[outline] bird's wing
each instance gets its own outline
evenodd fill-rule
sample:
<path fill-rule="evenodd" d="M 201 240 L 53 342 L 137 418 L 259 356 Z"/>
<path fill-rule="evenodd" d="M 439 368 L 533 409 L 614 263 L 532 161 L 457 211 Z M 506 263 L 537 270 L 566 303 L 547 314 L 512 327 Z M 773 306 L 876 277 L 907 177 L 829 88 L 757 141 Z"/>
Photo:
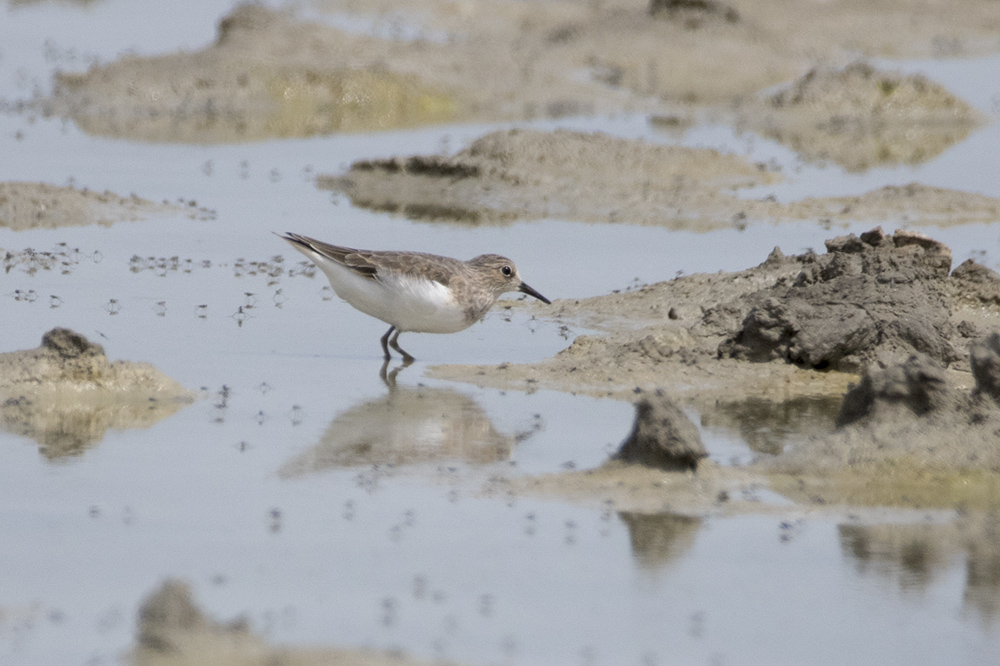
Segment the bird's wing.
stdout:
<path fill-rule="evenodd" d="M 280 237 L 293 244 L 307 249 L 340 264 L 369 279 L 376 279 L 377 273 L 377 267 L 370 259 L 370 252 L 347 247 L 333 245 L 302 235 L 288 232 Z"/>
<path fill-rule="evenodd" d="M 455 275 L 454 270 L 462 266 L 463 262 L 450 258 L 421 253 L 385 251 L 375 252 L 333 245 L 294 233 L 286 233 L 282 238 L 295 245 L 303 247 L 338 263 L 371 280 L 385 279 L 390 274 L 414 276 L 434 281 L 446 286 Z"/>

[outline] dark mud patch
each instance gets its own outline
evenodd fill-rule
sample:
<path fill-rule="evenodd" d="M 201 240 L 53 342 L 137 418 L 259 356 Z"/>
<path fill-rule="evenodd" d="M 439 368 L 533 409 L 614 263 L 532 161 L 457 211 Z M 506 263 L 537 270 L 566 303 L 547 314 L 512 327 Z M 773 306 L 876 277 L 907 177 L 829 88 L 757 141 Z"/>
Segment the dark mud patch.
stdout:
<path fill-rule="evenodd" d="M 864 63 L 856 63 L 839 70 L 814 68 L 778 92 L 756 97 L 740 109 L 740 125 L 788 146 L 807 161 L 836 163 L 850 172 L 862 172 L 873 167 L 923 163 L 942 153 L 948 147 L 963 140 L 986 120 L 981 114 L 940 85 L 921 76 L 879 71 Z"/>
<path fill-rule="evenodd" d="M 211 213 L 203 209 L 195 209 L 165 203 L 159 204 L 143 199 L 134 194 L 124 198 L 108 191 L 97 192 L 71 187 L 25 182 L 0 182 L 0 225 L 16 231 L 39 228 L 52 228 L 96 224 L 108 226 L 116 222 L 140 220 L 155 215 L 172 214 L 182 212 L 191 215 L 205 216 Z"/>
<path fill-rule="evenodd" d="M 762 166 L 715 150 L 649 144 L 640 141 L 569 131 L 506 130 L 485 135 L 454 155 L 414 156 L 356 162 L 344 175 L 318 177 L 317 186 L 346 194 L 355 205 L 383 212 L 396 212 L 415 220 L 467 224 L 503 224 L 519 219 L 558 218 L 591 222 L 615 222 L 702 231 L 759 221 L 821 219 L 833 222 L 903 218 L 915 224 L 949 224 L 1000 219 L 1000 200 L 978 195 L 917 185 L 887 187 L 856 197 L 813 198 L 791 203 L 738 198 L 738 190 L 779 182 L 780 175 Z"/>
<path fill-rule="evenodd" d="M 70 330 L 56 328 L 45 334 L 39 348 L 0 354 L 0 428 L 36 440 L 43 455 L 50 459 L 79 455 L 103 439 L 108 429 L 145 428 L 175 413 L 193 400 L 194 394 L 147 363 L 108 360 L 101 346 Z"/>

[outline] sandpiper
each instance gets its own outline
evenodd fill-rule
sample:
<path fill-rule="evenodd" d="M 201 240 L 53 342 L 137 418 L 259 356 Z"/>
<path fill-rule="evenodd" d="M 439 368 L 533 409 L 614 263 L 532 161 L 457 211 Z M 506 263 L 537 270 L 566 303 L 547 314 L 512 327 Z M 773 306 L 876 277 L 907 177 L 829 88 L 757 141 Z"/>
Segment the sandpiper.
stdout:
<path fill-rule="evenodd" d="M 496 254 L 481 255 L 467 261 L 424 253 L 403 251 L 367 251 L 332 245 L 293 232 L 279 236 L 305 255 L 325 273 L 338 296 L 360 311 L 391 325 L 381 340 L 385 360 L 390 360 L 389 346 L 400 353 L 405 362 L 412 362 L 415 358 L 398 346 L 398 335 L 403 332 L 452 333 L 463 330 L 481 319 L 504 292 L 520 291 L 549 304 L 549 300 L 521 280 L 515 265 L 510 259 Z"/>

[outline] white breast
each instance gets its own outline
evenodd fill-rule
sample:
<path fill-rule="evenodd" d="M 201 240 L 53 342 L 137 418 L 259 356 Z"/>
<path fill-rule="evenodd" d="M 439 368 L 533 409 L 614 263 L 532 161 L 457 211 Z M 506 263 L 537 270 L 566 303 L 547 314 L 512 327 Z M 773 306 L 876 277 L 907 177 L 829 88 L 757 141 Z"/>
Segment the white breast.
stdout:
<path fill-rule="evenodd" d="M 466 329 L 472 322 L 465 319 L 465 308 L 456 302 L 450 290 L 446 286 L 434 281 L 393 274 L 374 280 L 368 279 L 337 263 L 329 260 L 318 264 L 329 279 L 332 287 L 338 296 L 360 311 L 394 326 L 401 331 L 436 333 L 451 333 Z"/>

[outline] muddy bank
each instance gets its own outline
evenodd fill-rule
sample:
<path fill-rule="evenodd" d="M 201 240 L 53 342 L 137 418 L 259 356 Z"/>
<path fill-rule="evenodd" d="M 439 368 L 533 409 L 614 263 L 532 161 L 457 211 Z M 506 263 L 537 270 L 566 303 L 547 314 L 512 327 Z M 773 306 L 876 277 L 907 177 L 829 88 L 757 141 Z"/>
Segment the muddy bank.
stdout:
<path fill-rule="evenodd" d="M 845 0 L 807 8 L 796 3 L 735 0 L 722 12 L 704 11 L 712 3 L 686 3 L 662 11 L 642 0 L 611 0 L 600 4 L 570 1 L 537 4 L 508 1 L 474 4 L 436 0 L 421 0 L 401 10 L 396 3 L 326 2 L 332 13 L 385 18 L 395 30 L 347 31 L 322 23 L 299 21 L 292 14 L 250 5 L 239 7 L 220 22 L 217 42 L 201 50 L 150 57 L 126 56 L 83 73 L 58 75 L 54 96 L 31 104 L 47 113 L 70 117 L 88 133 L 152 141 L 213 143 L 412 126 L 445 121 L 493 121 L 628 111 L 665 111 L 679 104 L 721 104 L 796 77 L 817 61 L 841 63 L 858 53 L 883 56 L 964 55 L 995 50 L 1000 23 L 989 1 L 965 0 L 958 9 L 929 2 L 886 7 Z"/>
<path fill-rule="evenodd" d="M 488 386 L 529 390 L 547 388 L 634 401 L 637 388 L 663 391 L 701 414 L 702 426 L 742 432 L 756 428 L 736 416 L 751 412 L 762 421 L 757 425 L 764 447 L 752 465 L 736 470 L 705 464 L 694 481 L 671 475 L 669 493 L 654 485 L 665 472 L 643 471 L 614 462 L 587 472 L 511 482 L 520 490 L 581 498 L 587 492 L 646 512 L 667 496 L 687 506 L 713 507 L 717 493 L 743 493 L 746 487 L 770 485 L 809 503 L 992 507 L 1000 475 L 1000 409 L 993 394 L 1000 394 L 1000 339 L 991 336 L 1000 315 L 1000 275 L 968 261 L 952 271 L 949 248 L 913 231 L 886 235 L 879 228 L 860 236 L 837 237 L 827 242 L 827 253 L 786 257 L 776 249 L 762 265 L 742 272 L 687 276 L 626 292 L 576 301 L 556 301 L 548 312 L 531 304 L 517 305 L 565 326 L 583 325 L 601 332 L 577 337 L 568 349 L 538 364 L 487 366 L 436 366 L 428 374 Z M 808 426 L 775 433 L 767 419 L 768 413 L 783 421 L 808 421 Z"/>
<path fill-rule="evenodd" d="M 412 219 L 475 225 L 551 217 L 592 222 L 614 222 L 664 226 L 670 229 L 704 231 L 766 221 L 820 219 L 832 224 L 866 220 L 905 220 L 911 224 L 952 224 L 1000 220 L 1000 200 L 980 195 L 918 185 L 889 186 L 855 197 L 811 198 L 789 203 L 739 197 L 739 190 L 778 182 L 782 177 L 764 166 L 710 149 L 652 145 L 640 141 L 569 131 L 506 130 L 488 134 L 453 156 L 431 155 L 357 161 L 344 175 L 318 177 L 317 186 L 345 193 L 356 206 L 402 214 Z"/>
<path fill-rule="evenodd" d="M 850 172 L 861 172 L 876 166 L 915 165 L 932 159 L 949 147 L 963 140 L 987 120 L 984 116 L 941 86 L 921 76 L 879 71 L 864 63 L 855 63 L 841 70 L 815 68 L 777 92 L 757 96 L 739 107 L 737 127 L 748 129 L 786 145 L 807 161 L 836 163 Z"/>
<path fill-rule="evenodd" d="M 652 389 L 669 384 L 673 392 L 710 402 L 761 399 L 781 402 L 797 397 L 840 395 L 867 365 L 903 362 L 913 352 L 929 354 L 968 384 L 968 343 L 987 335 L 1000 307 L 997 291 L 1000 276 L 970 261 L 950 272 L 951 256 L 948 248 L 919 233 L 901 231 L 889 236 L 877 228 L 859 238 L 853 235 L 828 240 L 826 254 L 783 255 L 777 247 L 762 264 L 741 272 L 691 275 L 610 295 L 577 300 L 556 300 L 552 306 L 513 304 L 562 325 L 596 329 L 600 334 L 581 335 L 555 357 L 537 364 L 488 366 L 439 366 L 430 370 L 433 376 L 462 379 L 486 385 L 525 388 L 548 388 L 627 398 L 635 386 Z"/>
<path fill-rule="evenodd" d="M 311 647 L 271 646 L 260 634 L 254 632 L 245 619 L 240 618 L 228 623 L 217 622 L 206 616 L 194 602 L 189 584 L 175 580 L 167 580 L 145 600 L 139 610 L 136 644 L 128 656 L 130 663 L 140 666 L 210 666 L 243 664 L 317 666 L 355 665 L 360 666 L 416 665 L 432 663 L 411 659 L 399 651 L 384 651 Z"/>
<path fill-rule="evenodd" d="M 108 429 L 145 428 L 175 413 L 193 400 L 194 394 L 147 363 L 108 360 L 101 346 L 70 330 L 57 328 L 47 332 L 38 348 L 0 354 L 0 428 L 36 440 L 43 455 L 51 459 L 80 454 L 103 439 Z"/>
<path fill-rule="evenodd" d="M 123 197 L 107 191 L 101 193 L 72 187 L 26 182 L 0 182 L 0 225 L 17 231 L 39 228 L 51 228 L 95 224 L 109 226 L 115 222 L 140 220 L 152 216 L 183 212 L 193 217 L 203 217 L 211 215 L 210 211 L 192 206 L 181 206 L 165 203 L 158 204 L 141 198 L 134 194 Z"/>

